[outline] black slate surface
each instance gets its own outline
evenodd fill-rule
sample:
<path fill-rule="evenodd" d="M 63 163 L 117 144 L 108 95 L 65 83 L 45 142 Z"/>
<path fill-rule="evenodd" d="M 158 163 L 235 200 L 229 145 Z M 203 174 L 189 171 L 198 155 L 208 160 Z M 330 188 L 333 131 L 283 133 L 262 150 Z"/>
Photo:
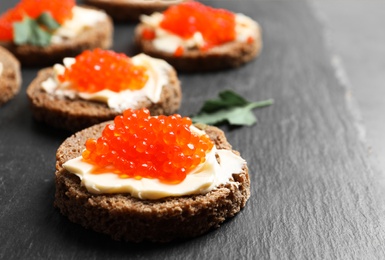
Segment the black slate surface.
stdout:
<path fill-rule="evenodd" d="M 0 259 L 92 259 L 107 258 L 155 259 L 376 259 L 384 258 L 384 194 L 381 189 L 383 182 L 378 172 L 372 170 L 365 145 L 359 141 L 354 120 L 346 104 L 346 89 L 340 85 L 330 64 L 328 52 L 324 45 L 321 26 L 316 20 L 306 1 L 254 1 L 250 0 L 228 1 L 218 0 L 202 2 L 247 14 L 260 22 L 264 32 L 264 47 L 262 55 L 258 59 L 239 69 L 215 73 L 194 75 L 180 75 L 183 86 L 183 106 L 179 113 L 187 115 L 197 112 L 205 99 L 215 97 L 220 90 L 232 88 L 250 100 L 275 99 L 274 106 L 254 111 L 260 121 L 255 126 L 231 129 L 223 126 L 229 140 L 248 162 L 250 171 L 252 195 L 245 209 L 219 229 L 194 239 L 166 244 L 131 244 L 112 241 L 107 237 L 82 228 L 70 222 L 53 208 L 55 156 L 56 149 L 69 134 L 37 123 L 32 119 L 25 93 L 26 87 L 36 74 L 37 69 L 23 69 L 23 87 L 21 93 L 12 101 L 0 108 Z M 116 25 L 114 50 L 132 54 L 132 25 Z M 15 0 L 0 4 L 0 12 L 13 5 Z"/>

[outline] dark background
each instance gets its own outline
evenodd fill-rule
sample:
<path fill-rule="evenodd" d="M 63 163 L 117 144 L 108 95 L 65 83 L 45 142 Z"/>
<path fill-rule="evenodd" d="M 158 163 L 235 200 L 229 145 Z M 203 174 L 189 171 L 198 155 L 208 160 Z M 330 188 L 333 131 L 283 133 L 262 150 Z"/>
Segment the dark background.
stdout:
<path fill-rule="evenodd" d="M 23 68 L 23 86 L 19 95 L 0 109 L 0 259 L 130 258 L 135 259 L 269 259 L 365 259 L 384 258 L 384 193 L 381 189 L 383 182 L 378 172 L 372 169 L 366 146 L 359 140 L 355 119 L 349 109 L 346 90 L 336 78 L 320 25 L 306 0 L 286 1 L 219 0 L 201 2 L 243 13 L 258 21 L 262 25 L 264 46 L 261 56 L 254 61 L 238 69 L 206 74 L 180 74 L 183 90 L 182 115 L 190 115 L 197 112 L 206 99 L 216 97 L 219 91 L 232 88 L 251 101 L 274 98 L 275 105 L 254 111 L 259 120 L 253 127 L 230 128 L 222 127 L 233 146 L 248 162 L 251 180 L 251 197 L 244 210 L 216 230 L 194 239 L 166 244 L 133 244 L 112 241 L 109 237 L 95 233 L 70 222 L 53 208 L 54 188 L 55 154 L 58 146 L 71 134 L 36 123 L 32 118 L 25 90 L 37 73 L 37 69 Z M 132 36 L 134 25 L 120 24 L 115 26 L 115 40 L 113 50 L 133 55 Z M 0 13 L 15 4 L 15 0 L 0 4 Z"/>

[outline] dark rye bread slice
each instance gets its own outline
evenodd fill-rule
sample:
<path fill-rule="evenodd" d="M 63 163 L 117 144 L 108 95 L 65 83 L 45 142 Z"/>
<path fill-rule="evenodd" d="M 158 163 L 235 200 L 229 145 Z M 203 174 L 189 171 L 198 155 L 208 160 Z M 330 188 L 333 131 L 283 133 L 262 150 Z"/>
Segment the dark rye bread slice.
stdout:
<path fill-rule="evenodd" d="M 85 50 L 97 48 L 107 49 L 112 46 L 113 24 L 111 18 L 107 16 L 106 20 L 95 24 L 95 26 L 88 28 L 74 38 L 64 40 L 62 43 L 58 44 L 57 43 L 42 47 L 41 46 L 25 45 L 17 45 L 12 42 L 8 42 L 0 41 L 0 45 L 12 52 L 19 60 L 23 66 L 45 66 L 52 65 L 55 63 L 61 62 L 64 57 L 73 57 L 79 54 Z"/>
<path fill-rule="evenodd" d="M 55 74 L 52 68 L 47 68 L 39 71 L 37 76 L 31 83 L 27 89 L 27 95 L 30 101 L 33 116 L 38 121 L 43 122 L 54 127 L 68 130 L 74 132 L 85 128 L 89 126 L 109 120 L 111 120 L 120 113 L 110 108 L 104 103 L 93 101 L 89 101 L 81 99 L 71 99 L 57 96 L 47 93 L 41 86 L 42 82 Z M 158 115 L 163 114 L 167 115 L 175 113 L 179 109 L 182 96 L 180 84 L 174 69 L 169 72 L 169 84 L 163 86 L 160 99 L 157 103 L 153 103 L 148 99 L 138 104 L 138 108 L 147 107 L 150 111 L 151 115 Z"/>
<path fill-rule="evenodd" d="M 20 65 L 18 60 L 8 51 L 0 46 L 0 63 L 2 63 L 2 73 L 0 73 L 0 106 L 2 105 L 14 97 L 20 90 L 21 82 L 21 78 Z"/>
<path fill-rule="evenodd" d="M 160 242 L 167 242 L 175 239 L 196 237 L 212 229 L 217 228 L 227 219 L 232 217 L 244 207 L 250 195 L 250 184 L 247 165 L 243 166 L 242 172 L 233 174 L 233 178 L 236 184 L 223 184 L 204 195 L 193 195 L 181 197 L 171 197 L 155 200 L 142 200 L 132 197 L 128 194 L 90 194 L 85 187 L 81 185 L 80 179 L 75 175 L 68 172 L 62 166 L 64 162 L 79 156 L 84 149 L 84 144 L 87 139 L 99 137 L 107 122 L 88 128 L 69 137 L 59 148 L 56 155 L 56 189 L 54 205 L 71 221 L 79 224 L 86 228 L 109 235 L 114 239 L 135 242 L 147 241 Z M 206 132 L 215 143 L 217 148 L 231 150 L 231 146 L 226 139 L 225 135 L 220 129 L 211 126 L 197 125 Z"/>
<path fill-rule="evenodd" d="M 136 27 L 134 40 L 139 52 L 142 52 L 154 57 L 160 58 L 165 60 L 173 66 L 177 70 L 185 72 L 204 72 L 235 68 L 240 66 L 252 60 L 260 54 L 262 47 L 262 39 L 260 27 L 257 27 L 257 38 L 251 43 L 233 41 L 210 49 L 207 51 L 202 51 L 198 49 L 193 49 L 185 50 L 182 56 L 174 56 L 173 54 L 165 52 L 155 48 L 153 41 L 142 38 L 142 32 L 147 26 L 141 23 Z"/>
<path fill-rule="evenodd" d="M 141 14 L 145 14 L 147 15 L 155 12 L 159 12 L 163 11 L 172 5 L 180 3 L 187 0 L 123 0 L 85 0 L 84 2 L 85 4 L 94 6 L 104 10 L 116 21 L 122 22 L 129 21 L 138 21 Z"/>

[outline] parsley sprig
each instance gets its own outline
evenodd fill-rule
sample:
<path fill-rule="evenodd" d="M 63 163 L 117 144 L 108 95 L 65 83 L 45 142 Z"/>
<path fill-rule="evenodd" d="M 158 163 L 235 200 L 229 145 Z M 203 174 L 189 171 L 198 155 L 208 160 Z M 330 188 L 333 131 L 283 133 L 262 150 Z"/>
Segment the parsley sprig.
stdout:
<path fill-rule="evenodd" d="M 251 126 L 257 122 L 256 118 L 252 111 L 255 108 L 260 108 L 274 104 L 272 99 L 256 102 L 250 102 L 245 99 L 236 93 L 230 90 L 226 90 L 219 93 L 219 99 L 206 100 L 204 104 L 198 114 L 192 117 L 193 122 L 214 125 L 225 123 L 232 125 L 244 125 Z"/>
<path fill-rule="evenodd" d="M 47 12 L 45 12 L 35 19 L 34 19 L 26 15 L 21 22 L 15 22 L 13 25 L 14 36 L 14 40 L 15 44 L 19 45 L 28 44 L 36 46 L 45 46 L 50 44 L 51 38 L 54 30 L 58 29 L 61 25 Z"/>

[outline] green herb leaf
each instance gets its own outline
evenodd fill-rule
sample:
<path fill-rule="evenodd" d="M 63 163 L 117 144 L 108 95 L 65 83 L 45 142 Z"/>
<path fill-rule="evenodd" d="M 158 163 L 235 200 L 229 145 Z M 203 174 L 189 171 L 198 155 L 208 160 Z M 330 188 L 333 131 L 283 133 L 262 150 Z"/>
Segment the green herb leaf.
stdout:
<path fill-rule="evenodd" d="M 49 31 L 53 31 L 59 28 L 60 26 L 60 25 L 52 16 L 49 12 L 45 12 L 41 14 L 37 19 L 38 24 L 42 26 L 45 26 Z"/>
<path fill-rule="evenodd" d="M 23 21 L 19 22 L 13 24 L 14 32 L 14 42 L 18 45 L 29 44 L 39 46 L 44 46 L 50 44 L 51 34 L 44 30 L 40 28 L 40 27 L 36 20 L 32 19 L 28 17 L 24 17 Z"/>
<path fill-rule="evenodd" d="M 31 19 L 27 17 L 25 17 L 22 22 L 17 22 L 13 24 L 14 37 L 14 41 L 17 45 L 21 45 L 27 43 L 31 33 L 31 27 L 30 25 Z"/>
<path fill-rule="evenodd" d="M 28 44 L 38 46 L 45 46 L 50 44 L 51 39 L 52 35 L 52 31 L 56 30 L 60 25 L 52 17 L 49 13 L 42 13 L 37 19 L 33 19 L 27 16 L 20 22 L 13 23 L 14 35 L 14 40 L 15 44 L 19 45 Z"/>
<path fill-rule="evenodd" d="M 250 126 L 256 123 L 257 120 L 252 111 L 255 107 L 256 108 L 267 106 L 273 104 L 273 99 L 257 102 L 250 102 L 245 99 L 234 92 L 229 90 L 219 93 L 219 99 L 211 100 L 206 101 L 198 115 L 192 117 L 193 122 L 199 122 L 201 123 L 215 125 L 215 124 L 228 123 L 232 125 L 245 125 Z"/>
<path fill-rule="evenodd" d="M 221 99 L 211 100 L 207 100 L 204 104 L 200 112 L 213 112 L 222 109 L 230 108 L 236 106 L 243 106 L 248 104 L 249 102 L 234 92 L 229 90 L 225 90 L 225 91 L 219 93 L 219 98 Z"/>

